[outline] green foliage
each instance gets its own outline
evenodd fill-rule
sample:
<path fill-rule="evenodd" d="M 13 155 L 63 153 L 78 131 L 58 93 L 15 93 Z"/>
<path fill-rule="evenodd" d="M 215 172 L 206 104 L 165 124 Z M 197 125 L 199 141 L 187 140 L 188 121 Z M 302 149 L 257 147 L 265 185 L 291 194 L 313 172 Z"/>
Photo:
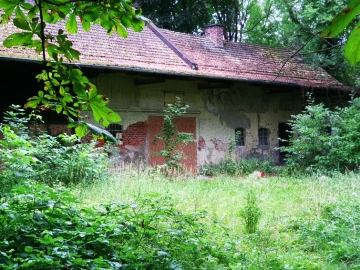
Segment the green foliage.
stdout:
<path fill-rule="evenodd" d="M 161 0 L 139 0 L 135 3 L 140 6 L 143 14 L 154 22 L 158 27 L 181 32 L 191 33 L 196 32 L 210 21 L 212 15 L 209 11 L 207 1 L 199 0 L 170 0 L 165 1 Z"/>
<path fill-rule="evenodd" d="M 276 174 L 279 170 L 274 164 L 273 160 L 269 159 L 249 158 L 243 159 L 239 158 L 235 160 L 235 161 L 231 159 L 227 159 L 224 161 L 217 164 L 204 165 L 202 168 L 202 173 L 209 176 L 227 175 L 232 176 L 245 176 L 250 174 L 256 171 L 264 172 L 265 175 Z"/>
<path fill-rule="evenodd" d="M 201 222 L 205 213 L 182 213 L 176 210 L 167 197 L 159 197 L 139 198 L 131 203 L 110 203 L 88 207 L 83 207 L 69 191 L 62 187 L 50 187 L 43 185 L 27 183 L 22 186 L 15 186 L 11 191 L 1 198 L 0 217 L 0 263 L 3 269 L 65 269 L 69 268 L 74 269 L 225 269 L 228 264 L 228 259 L 226 252 L 212 242 L 209 233 Z"/>
<path fill-rule="evenodd" d="M 249 190 L 246 196 L 246 204 L 244 208 L 240 210 L 240 216 L 244 219 L 245 223 L 245 232 L 248 233 L 254 233 L 258 230 L 259 220 L 261 216 L 261 211 L 258 205 L 257 198 L 256 194 L 254 190 Z"/>
<path fill-rule="evenodd" d="M 360 102 L 360 98 L 353 98 L 346 107 L 341 108 L 337 108 L 333 111 L 329 110 L 322 104 L 309 104 L 302 113 L 294 116 L 290 122 L 292 138 L 290 138 L 290 145 L 286 147 L 282 147 L 281 150 L 287 153 L 286 159 L 288 166 L 295 168 L 301 171 L 318 172 L 328 174 L 338 171 L 343 172 L 351 170 L 358 170 L 359 162 L 358 154 L 360 150 L 359 138 L 360 134 L 360 113 L 359 115 Z"/>
<path fill-rule="evenodd" d="M 194 142 L 194 135 L 191 133 L 181 132 L 177 131 L 175 125 L 174 120 L 179 117 L 185 114 L 188 106 L 182 106 L 179 100 L 174 104 L 169 104 L 165 111 L 164 118 L 164 123 L 161 132 L 154 137 L 153 143 L 156 144 L 161 140 L 164 144 L 164 149 L 156 154 L 165 158 L 164 171 L 166 174 L 171 175 L 182 170 L 181 160 L 186 158 L 183 154 L 183 147 L 189 143 Z"/>
<path fill-rule="evenodd" d="M 350 24 L 357 16 L 360 12 L 360 0 L 353 0 L 349 1 L 347 7 L 340 12 L 323 31 L 321 34 L 322 37 L 328 38 L 332 38 L 337 36 L 346 29 L 347 29 Z M 359 31 L 360 23 L 358 23 L 352 30 L 350 34 L 346 43 L 345 50 L 345 56 L 351 65 L 355 66 L 356 64 L 360 62 L 360 55 L 359 51 L 360 43 L 360 38 Z"/>
<path fill-rule="evenodd" d="M 44 69 L 36 78 L 44 83 L 44 88 L 38 91 L 38 95 L 30 98 L 26 104 L 27 108 L 37 108 L 45 110 L 50 109 L 67 116 L 71 123 L 69 127 L 75 127 L 77 136 L 84 136 L 88 127 L 83 121 L 82 110 L 91 109 L 95 120 L 106 127 L 111 122 L 121 122 L 120 116 L 107 107 L 108 99 L 104 96 L 97 93 L 97 88 L 82 73 L 79 68 L 65 65 L 64 61 L 71 62 L 80 60 L 80 52 L 72 48 L 72 44 L 60 23 L 65 21 L 65 28 L 69 34 L 76 34 L 78 30 L 78 21 L 80 21 L 83 29 L 88 32 L 93 24 L 100 24 L 110 34 L 115 32 L 123 37 L 127 36 L 126 28 L 130 27 L 140 32 L 145 23 L 138 18 L 140 11 L 132 7 L 130 0 L 122 0 L 118 1 L 112 0 L 106 2 L 89 1 L 43 0 L 28 2 L 21 0 L 0 0 L 1 22 L 6 23 L 13 22 L 14 26 L 18 28 L 20 32 L 12 34 L 5 39 L 3 43 L 5 47 L 22 46 L 28 48 L 34 48 L 37 53 L 42 53 Z M 56 24 L 58 28 L 57 33 L 46 31 L 48 25 Z"/>
<path fill-rule="evenodd" d="M 31 120 L 35 117 L 39 119 L 36 114 L 26 115 L 23 109 L 18 106 L 13 106 L 13 110 L 6 112 L 6 124 L 0 124 L 0 131 L 3 135 L 4 139 L 0 141 L 0 178 L 1 186 L 0 190 L 5 190 L 24 179 L 38 180 L 51 185 L 60 182 L 67 185 L 93 181 L 96 179 L 101 179 L 106 170 L 106 155 L 99 149 L 94 148 L 94 144 L 88 143 L 80 143 L 75 135 L 71 135 L 62 134 L 56 137 L 48 135 L 36 129 L 36 123 Z M 32 130 L 29 126 L 33 126 Z"/>
<path fill-rule="evenodd" d="M 314 220 L 295 219 L 289 227 L 290 229 L 298 234 L 298 238 L 295 238 L 293 244 L 299 246 L 301 250 L 308 252 L 317 252 L 322 255 L 324 259 L 332 263 L 340 263 L 346 267 L 346 269 L 358 269 L 360 266 L 359 237 L 360 235 L 357 229 L 360 225 L 360 210 L 358 204 L 354 202 L 349 203 L 348 201 L 335 204 L 326 204 L 321 206 L 321 213 L 320 217 Z"/>

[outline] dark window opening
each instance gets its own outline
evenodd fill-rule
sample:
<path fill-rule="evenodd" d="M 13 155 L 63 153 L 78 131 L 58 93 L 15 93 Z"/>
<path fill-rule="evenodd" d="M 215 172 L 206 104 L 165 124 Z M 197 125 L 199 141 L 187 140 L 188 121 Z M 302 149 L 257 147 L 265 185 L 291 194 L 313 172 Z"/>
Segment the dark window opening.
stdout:
<path fill-rule="evenodd" d="M 235 130 L 235 138 L 236 146 L 245 146 L 245 129 L 243 128 L 238 128 L 236 129 Z"/>
<path fill-rule="evenodd" d="M 113 137 L 115 137 L 118 141 L 119 144 L 122 144 L 123 138 L 122 140 L 123 126 L 119 124 L 111 124 L 107 127 L 107 131 L 111 133 Z"/>
<path fill-rule="evenodd" d="M 258 131 L 258 137 L 259 145 L 261 146 L 265 146 L 269 145 L 269 130 L 265 128 L 260 128 Z"/>

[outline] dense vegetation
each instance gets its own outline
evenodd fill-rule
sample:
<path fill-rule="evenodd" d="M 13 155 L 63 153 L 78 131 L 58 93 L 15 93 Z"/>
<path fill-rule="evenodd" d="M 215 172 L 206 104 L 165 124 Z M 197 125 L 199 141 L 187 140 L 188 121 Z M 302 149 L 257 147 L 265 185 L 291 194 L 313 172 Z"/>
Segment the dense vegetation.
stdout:
<path fill-rule="evenodd" d="M 341 155 L 348 157 L 355 153 L 349 142 L 337 160 L 312 149 L 314 145 L 307 143 L 309 150 L 314 156 L 308 156 L 305 161 L 312 160 L 309 171 L 307 165 L 297 166 L 295 159 L 304 160 L 301 154 L 295 155 L 299 145 L 303 145 L 310 130 L 321 140 L 316 145 L 329 142 L 329 133 L 323 123 L 323 117 L 331 113 L 322 106 L 312 104 L 292 121 L 293 132 L 305 132 L 296 139 L 292 139 L 289 149 L 289 165 L 284 167 L 274 167 L 269 160 L 252 159 L 234 161 L 229 157 L 224 163 L 207 168 L 204 172 L 209 175 L 168 177 L 155 170 L 146 170 L 142 172 L 121 171 L 109 174 L 105 164 L 107 160 L 106 153 L 90 144 L 82 144 L 65 135 L 58 137 L 51 137 L 36 129 L 39 119 L 36 115 L 26 116 L 21 108 L 15 106 L 7 114 L 6 123 L 0 125 L 0 130 L 6 138 L 0 141 L 1 186 L 0 201 L 0 269 L 240 269 L 358 269 L 360 265 L 359 241 L 360 211 L 358 203 L 360 196 L 360 178 L 356 173 L 356 160 L 350 159 L 344 170 L 340 170 L 345 159 Z M 333 119 L 356 120 L 357 99 L 353 99 L 347 108 L 335 110 Z M 353 141 L 352 129 L 341 129 L 336 124 L 338 140 L 345 139 Z M 250 175 L 255 169 L 265 172 L 265 178 Z M 326 129 L 321 135 L 316 128 Z"/>
<path fill-rule="evenodd" d="M 34 114 L 28 116 L 16 105 L 0 127 L 4 139 L 0 141 L 0 269 L 360 269 L 360 210 L 359 205 L 360 193 L 358 171 L 358 119 L 359 99 L 354 98 L 347 107 L 331 111 L 320 104 L 311 104 L 291 121 L 293 136 L 288 147 L 287 166 L 276 169 L 269 160 L 233 160 L 230 155 L 223 163 L 203 168 L 204 175 L 193 177 L 166 178 L 156 171 L 107 173 L 107 154 L 92 144 L 82 144 L 78 137 L 63 135 L 54 138 L 37 129 L 40 119 Z M 140 11 L 133 8 L 128 1 L 80 1 L 42 0 L 36 1 L 0 0 L 2 24 L 11 21 L 22 32 L 11 34 L 3 45 L 32 47 L 38 52 L 43 52 L 44 71 L 37 76 L 46 86 L 26 104 L 30 108 L 51 109 L 68 116 L 78 135 L 84 135 L 87 128 L 95 129 L 85 121 L 80 109 L 92 109 L 95 120 L 105 125 L 119 121 L 120 117 L 107 107 L 108 100 L 97 92 L 96 87 L 75 67 L 64 66 L 63 59 L 78 60 L 81 53 L 73 49 L 62 29 L 55 35 L 45 35 L 46 24 L 66 20 L 65 27 L 70 34 L 77 32 L 78 16 L 83 28 L 88 31 L 93 23 L 101 24 L 109 33 L 115 32 L 126 38 L 128 26 L 139 32 L 144 24 L 139 18 Z M 226 39 L 286 47 L 300 43 L 299 50 L 308 60 L 323 66 L 342 81 L 356 85 L 357 77 L 344 60 L 341 50 L 337 51 L 349 37 L 350 30 L 356 29 L 354 19 L 360 6 L 359 1 L 349 1 L 349 12 L 342 13 L 355 15 L 346 19 L 349 27 L 341 37 L 324 40 L 314 38 L 338 11 L 337 6 L 345 7 L 345 1 L 223 1 L 174 1 L 168 20 L 156 16 L 163 14 L 163 0 L 155 6 L 153 18 L 156 22 L 192 31 L 197 30 L 200 23 L 208 21 L 222 23 L 227 27 Z M 255 169 L 265 173 L 265 178 L 248 177 Z M 173 148 L 169 147 L 166 154 L 171 154 Z M 145 1 L 140 1 L 146 13 Z"/>

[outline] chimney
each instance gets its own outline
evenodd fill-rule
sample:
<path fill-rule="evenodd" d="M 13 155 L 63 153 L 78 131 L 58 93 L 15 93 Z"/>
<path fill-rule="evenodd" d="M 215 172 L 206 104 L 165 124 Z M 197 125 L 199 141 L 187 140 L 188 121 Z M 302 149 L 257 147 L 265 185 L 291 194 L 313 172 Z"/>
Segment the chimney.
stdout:
<path fill-rule="evenodd" d="M 224 45 L 224 25 L 220 24 L 211 24 L 213 25 L 209 25 L 205 26 L 205 36 L 211 40 L 214 43 L 216 47 L 223 47 Z"/>

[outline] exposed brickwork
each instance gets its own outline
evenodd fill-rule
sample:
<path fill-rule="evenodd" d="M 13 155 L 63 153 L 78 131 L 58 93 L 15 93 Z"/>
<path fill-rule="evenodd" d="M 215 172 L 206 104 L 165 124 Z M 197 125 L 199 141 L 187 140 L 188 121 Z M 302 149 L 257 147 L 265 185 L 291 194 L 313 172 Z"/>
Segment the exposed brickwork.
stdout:
<path fill-rule="evenodd" d="M 211 25 L 205 26 L 205 36 L 210 39 L 214 43 L 216 47 L 223 47 L 224 45 L 224 27 L 223 25 L 215 24 L 213 25 Z"/>
<path fill-rule="evenodd" d="M 199 151 L 203 150 L 206 146 L 206 143 L 203 137 L 200 136 L 198 142 L 198 149 Z"/>
<path fill-rule="evenodd" d="M 123 132 L 122 136 L 123 142 L 123 146 L 129 146 L 127 145 L 136 146 L 143 145 L 146 143 L 147 127 L 147 123 L 145 122 L 139 122 L 132 124 Z"/>
<path fill-rule="evenodd" d="M 129 125 L 127 129 L 123 131 L 122 136 L 122 143 L 120 146 L 121 154 L 121 158 L 124 163 L 130 163 L 134 164 L 139 165 L 145 161 L 147 154 L 146 144 L 147 136 L 147 122 L 139 122 Z"/>
<path fill-rule="evenodd" d="M 164 146 L 163 142 L 159 141 L 156 145 L 152 144 L 154 138 L 161 130 L 163 123 L 163 117 L 148 117 L 148 128 L 149 154 L 148 163 L 150 166 L 154 166 L 159 165 L 164 163 L 164 158 L 151 153 L 162 150 Z M 186 158 L 181 161 L 185 169 L 189 172 L 197 173 L 197 157 L 196 142 L 190 143 L 185 146 L 179 146 L 183 148 L 183 153 Z M 174 120 L 177 131 L 184 132 L 189 132 L 194 134 L 194 138 L 196 138 L 196 118 L 190 117 L 182 117 Z"/>

